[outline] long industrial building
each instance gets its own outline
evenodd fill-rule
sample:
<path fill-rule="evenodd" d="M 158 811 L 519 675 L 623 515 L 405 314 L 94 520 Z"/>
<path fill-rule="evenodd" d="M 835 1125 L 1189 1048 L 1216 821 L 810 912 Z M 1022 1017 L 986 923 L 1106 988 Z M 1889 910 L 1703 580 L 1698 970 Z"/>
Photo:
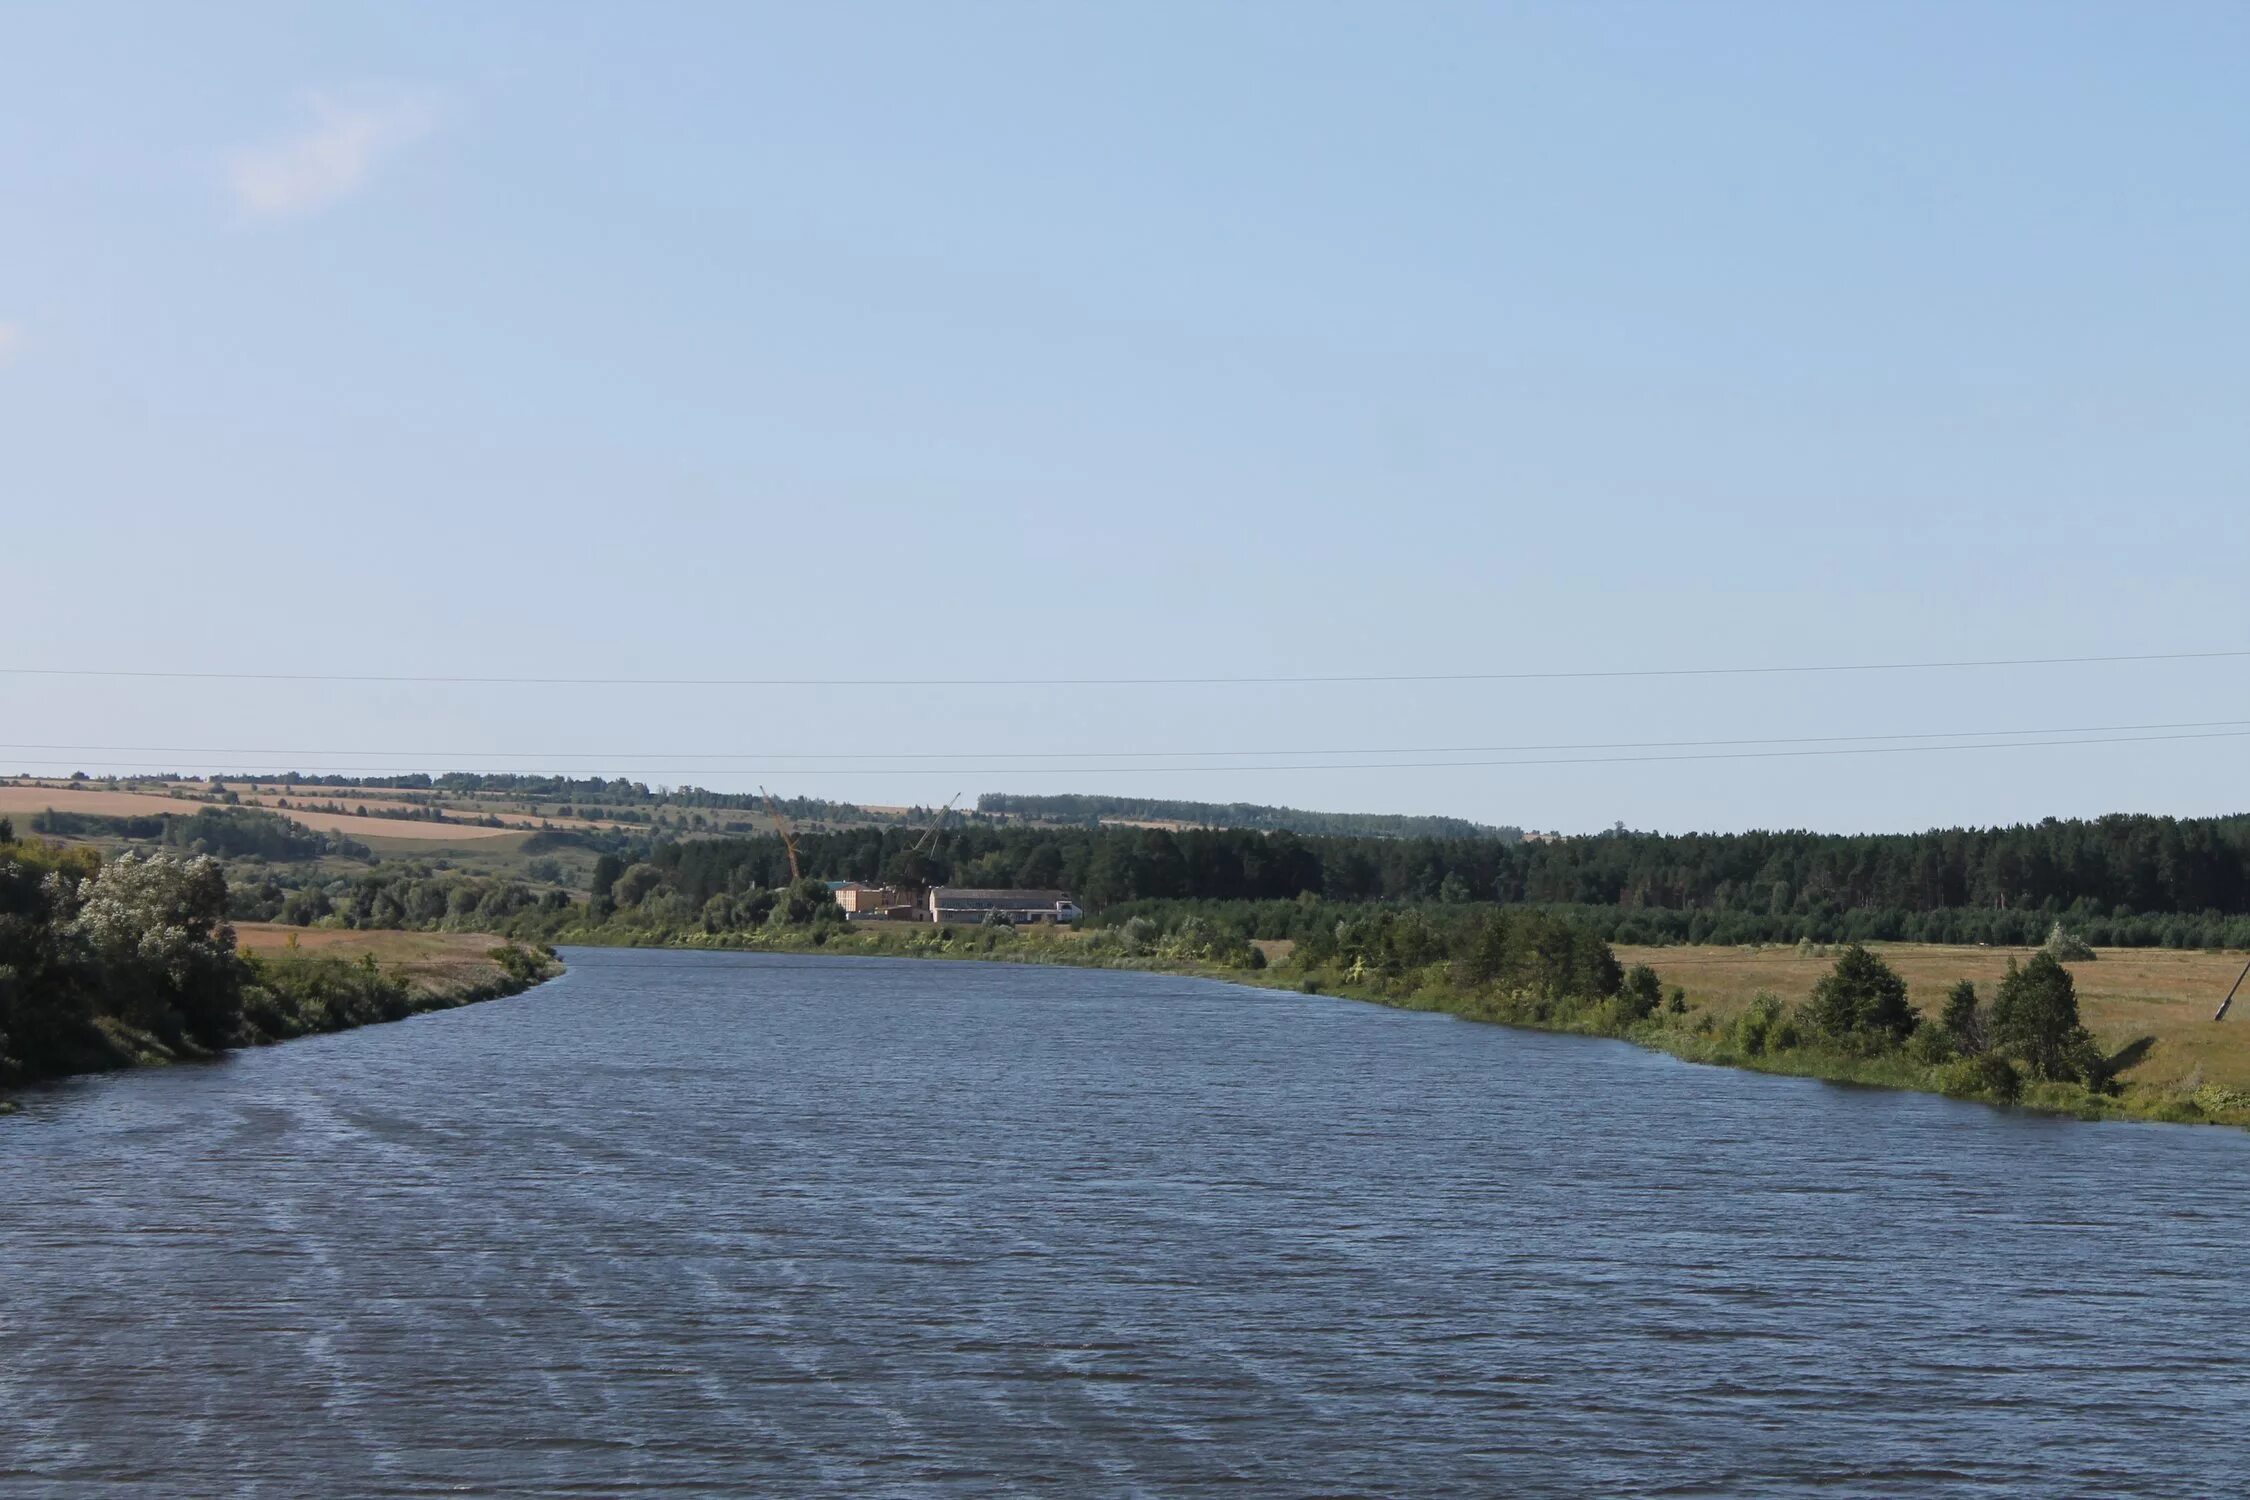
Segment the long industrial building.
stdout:
<path fill-rule="evenodd" d="M 995 916 L 1018 926 L 1039 923 L 1070 923 L 1083 914 L 1067 892 L 1047 890 L 936 887 L 929 892 L 928 905 L 930 920 L 940 924 L 979 924 Z"/>

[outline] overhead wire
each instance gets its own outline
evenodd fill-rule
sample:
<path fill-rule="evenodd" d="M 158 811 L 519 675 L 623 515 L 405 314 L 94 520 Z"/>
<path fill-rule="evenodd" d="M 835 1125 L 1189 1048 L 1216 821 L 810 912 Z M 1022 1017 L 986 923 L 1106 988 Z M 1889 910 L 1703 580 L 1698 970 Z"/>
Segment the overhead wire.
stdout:
<path fill-rule="evenodd" d="M 870 762 L 961 761 L 1190 760 L 1325 756 L 1515 755 L 1570 751 L 1710 749 L 1774 746 L 1870 744 L 1880 742 L 2107 735 L 2250 728 L 2250 719 L 2004 729 L 1634 741 L 1555 742 L 1507 745 L 1384 746 L 1207 750 L 869 751 L 770 751 L 750 752 L 373 749 L 249 746 L 120 745 L 44 742 L 0 743 L 0 751 L 87 752 L 102 754 L 380 758 L 429 762 L 593 760 L 606 763 L 693 762 Z"/>
<path fill-rule="evenodd" d="M 2248 738 L 2250 728 L 2213 731 L 2010 740 L 1967 743 L 1920 743 L 1761 750 L 1727 750 L 1681 754 L 1575 756 L 1534 758 L 1327 762 L 1202 765 L 1013 766 L 996 768 L 947 766 L 948 773 L 1005 775 L 1190 774 L 1259 772 L 1472 769 L 1784 759 L 2134 744 Z M 428 773 L 429 765 L 369 765 L 327 766 L 302 764 L 289 768 L 296 771 L 362 775 Z M 178 768 L 166 762 L 80 762 L 74 769 L 163 771 Z M 897 768 L 852 767 L 811 771 L 793 769 L 795 774 L 824 776 L 897 776 Z M 275 779 L 288 773 L 274 770 L 255 774 L 238 767 L 233 773 L 247 779 Z M 744 774 L 744 768 L 732 767 L 729 774 Z"/>
<path fill-rule="evenodd" d="M 1069 687 L 1430 684 L 1884 673 L 2187 662 L 2250 658 L 2250 648 L 2125 654 L 1840 663 L 1402 673 L 1145 675 L 1016 677 L 704 677 L 306 672 L 31 666 L 0 664 L 0 675 L 64 678 L 463 686 L 772 688 Z"/>

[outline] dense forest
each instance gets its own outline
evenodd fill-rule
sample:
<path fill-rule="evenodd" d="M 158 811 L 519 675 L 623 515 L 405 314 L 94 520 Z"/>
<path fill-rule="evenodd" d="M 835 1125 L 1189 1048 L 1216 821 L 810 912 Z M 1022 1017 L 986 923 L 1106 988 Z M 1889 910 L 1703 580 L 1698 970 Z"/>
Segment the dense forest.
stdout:
<path fill-rule="evenodd" d="M 2034 937 L 2059 912 L 2089 921 L 2169 916 L 2250 916 L 2250 817 L 2193 820 L 2117 815 L 2104 819 L 1894 835 L 1843 836 L 1799 832 L 1675 836 L 1624 832 L 1515 844 L 1495 840 L 1326 837 L 1248 831 L 964 826 L 918 853 L 911 831 L 868 828 L 806 836 L 798 846 L 806 874 L 835 879 L 1065 888 L 1094 910 L 1136 900 L 1286 900 L 1305 894 L 1336 901 L 1475 902 L 1606 909 L 1661 936 L 1701 939 L 1725 921 L 1767 938 L 1821 937 L 1806 922 L 1910 922 L 1950 912 L 1960 934 L 2021 924 Z M 697 905 L 717 895 L 786 881 L 786 854 L 778 837 L 662 843 L 645 855 L 666 888 Z"/>
<path fill-rule="evenodd" d="M 978 796 L 977 811 L 1050 822 L 1092 824 L 1105 820 L 1179 823 L 1211 828 L 1246 829 L 1320 835 L 1518 840 L 1523 836 L 1520 828 L 1489 826 L 1454 817 L 1393 814 L 1332 813 L 1250 803 L 1222 803 L 1080 794 L 1029 795 L 991 793 Z"/>
<path fill-rule="evenodd" d="M 1492 903 L 1560 912 L 1611 942 L 1908 941 L 2037 944 L 2059 917 L 2096 945 L 2194 947 L 2250 945 L 2250 819 L 2115 818 L 1863 837 L 1794 832 L 1705 835 L 1607 834 L 1535 841 L 1306 835 L 1248 830 L 1061 826 L 976 821 L 948 826 L 934 841 L 910 825 L 806 831 L 797 840 L 803 873 L 820 880 L 1058 888 L 1073 892 L 1097 925 L 1190 909 L 1245 937 L 1303 938 L 1340 908 L 1373 903 L 1429 908 Z M 729 930 L 762 920 L 790 875 L 786 846 L 774 835 L 665 839 L 623 830 L 533 832 L 525 842 L 529 880 L 390 862 L 357 874 L 293 859 L 327 837 L 245 809 L 160 820 L 170 847 L 274 861 L 242 873 L 228 898 L 231 918 L 502 931 L 543 938 L 594 919 L 657 929 Z M 558 888 L 556 853 L 602 854 L 586 903 Z"/>
<path fill-rule="evenodd" d="M 2058 919 L 2100 946 L 2250 947 L 2250 820 L 2114 819 L 1872 837 L 1790 834 L 1658 836 L 1623 832 L 1510 846 L 1491 839 L 1329 838 L 1249 831 L 963 825 L 922 847 L 912 829 L 862 828 L 801 836 L 800 866 L 812 880 L 1057 888 L 1073 891 L 1098 927 L 1144 916 L 1170 923 L 1190 914 L 1241 938 L 1311 938 L 1367 903 L 1430 909 L 1494 903 L 1553 911 L 1605 940 L 1631 943 L 1913 941 L 2036 945 Z M 765 837 L 606 841 L 585 903 L 519 881 L 406 865 L 300 883 L 278 870 L 237 890 L 236 916 L 351 925 L 477 927 L 544 939 L 592 923 L 643 933 L 732 931 L 766 921 L 791 872 L 781 839 Z"/>

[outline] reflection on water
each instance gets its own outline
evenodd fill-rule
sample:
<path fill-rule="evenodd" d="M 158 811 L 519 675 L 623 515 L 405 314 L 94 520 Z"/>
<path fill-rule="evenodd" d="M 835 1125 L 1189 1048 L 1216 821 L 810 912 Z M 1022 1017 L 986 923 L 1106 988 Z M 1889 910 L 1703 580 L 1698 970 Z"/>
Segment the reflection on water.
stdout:
<path fill-rule="evenodd" d="M 0 1495 L 843 1493 L 2239 1494 L 2250 1490 L 2244 1402 L 2250 1395 L 2250 1142 L 2233 1132 L 2050 1122 L 1941 1101 L 1691 1068 L 1625 1047 L 1165 977 L 990 966 L 576 951 L 567 978 L 519 998 L 187 1067 L 66 1085 L 0 1123 Z"/>

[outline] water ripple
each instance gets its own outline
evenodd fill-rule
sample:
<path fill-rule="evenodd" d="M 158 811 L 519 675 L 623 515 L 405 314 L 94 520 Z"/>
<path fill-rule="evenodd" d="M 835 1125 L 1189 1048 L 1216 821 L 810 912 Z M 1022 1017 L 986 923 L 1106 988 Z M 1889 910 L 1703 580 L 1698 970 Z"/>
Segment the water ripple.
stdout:
<path fill-rule="evenodd" d="M 415 1495 L 1054 1494 L 2221 1495 L 2250 1491 L 2238 1416 L 2250 1394 L 2250 1294 L 2233 1268 L 2250 1233 L 2250 1140 L 2228 1131 L 2069 1125 L 1925 1098 L 1691 1068 L 1624 1047 L 1166 977 L 980 966 L 584 951 L 565 979 L 519 998 L 191 1066 L 42 1091 L 0 1130 L 0 1495 Z"/>

